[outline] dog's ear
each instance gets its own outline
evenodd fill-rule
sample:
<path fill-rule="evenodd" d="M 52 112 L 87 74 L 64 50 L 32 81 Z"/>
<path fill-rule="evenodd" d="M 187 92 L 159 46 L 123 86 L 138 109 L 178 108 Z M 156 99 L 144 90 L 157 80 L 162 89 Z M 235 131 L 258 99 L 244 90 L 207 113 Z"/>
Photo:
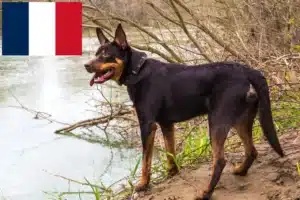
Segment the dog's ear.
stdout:
<path fill-rule="evenodd" d="M 128 45 L 125 32 L 124 31 L 121 24 L 119 24 L 115 32 L 115 36 L 114 40 L 122 49 L 126 49 L 128 46 Z"/>
<path fill-rule="evenodd" d="M 110 42 L 109 41 L 105 36 L 103 33 L 103 31 L 99 28 L 97 26 L 96 31 L 96 33 L 100 44 L 103 45 L 106 43 Z"/>

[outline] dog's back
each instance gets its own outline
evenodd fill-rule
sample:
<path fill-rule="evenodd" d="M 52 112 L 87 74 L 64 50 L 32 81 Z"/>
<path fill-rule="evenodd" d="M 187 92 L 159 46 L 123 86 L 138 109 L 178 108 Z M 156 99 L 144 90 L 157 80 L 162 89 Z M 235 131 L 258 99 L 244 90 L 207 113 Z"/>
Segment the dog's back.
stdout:
<path fill-rule="evenodd" d="M 144 70 L 150 70 L 151 72 L 144 82 L 146 86 L 144 87 L 155 84 L 156 89 L 148 91 L 154 93 L 150 96 L 162 99 L 157 116 L 157 121 L 174 122 L 180 122 L 203 114 L 207 114 L 209 110 L 213 107 L 214 98 L 216 98 L 229 88 L 235 85 L 244 85 L 246 89 L 245 91 L 245 96 L 251 84 L 248 78 L 248 73 L 255 70 L 249 68 L 245 65 L 231 62 L 224 62 L 200 65 L 190 66 L 179 64 L 173 64 L 163 63 L 159 61 L 150 59 L 146 64 Z M 143 84 L 141 83 L 141 88 Z"/>

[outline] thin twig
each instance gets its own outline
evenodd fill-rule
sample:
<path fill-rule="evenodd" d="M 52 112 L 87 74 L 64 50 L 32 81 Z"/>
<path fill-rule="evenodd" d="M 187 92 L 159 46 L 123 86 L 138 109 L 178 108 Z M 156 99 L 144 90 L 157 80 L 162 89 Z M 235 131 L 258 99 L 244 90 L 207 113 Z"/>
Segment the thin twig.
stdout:
<path fill-rule="evenodd" d="M 191 35 L 186 26 L 182 17 L 182 16 L 177 8 L 174 3 L 173 0 L 170 0 L 170 2 L 172 6 L 172 7 L 180 21 L 180 26 L 184 31 L 188 37 L 196 47 L 204 58 L 209 62 L 212 62 L 212 60 L 204 51 L 200 46 L 193 36 Z"/>

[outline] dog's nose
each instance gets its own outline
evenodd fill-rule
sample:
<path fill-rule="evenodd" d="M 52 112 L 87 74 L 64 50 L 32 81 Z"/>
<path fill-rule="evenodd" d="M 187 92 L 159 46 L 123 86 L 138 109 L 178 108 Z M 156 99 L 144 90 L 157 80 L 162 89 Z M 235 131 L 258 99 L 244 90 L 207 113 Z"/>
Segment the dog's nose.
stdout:
<path fill-rule="evenodd" d="M 85 63 L 87 64 L 84 64 L 85 69 L 90 73 L 92 73 L 93 70 L 91 69 L 93 69 L 91 64 L 89 63 Z"/>

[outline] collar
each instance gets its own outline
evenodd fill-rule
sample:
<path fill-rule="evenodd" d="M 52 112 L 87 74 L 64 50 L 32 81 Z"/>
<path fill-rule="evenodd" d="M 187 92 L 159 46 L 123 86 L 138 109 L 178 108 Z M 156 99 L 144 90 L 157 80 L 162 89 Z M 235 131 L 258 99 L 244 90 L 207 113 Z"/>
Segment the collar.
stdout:
<path fill-rule="evenodd" d="M 142 54 L 139 58 L 135 57 L 134 60 L 136 61 L 132 63 L 136 63 L 129 73 L 130 74 L 126 75 L 125 80 L 121 82 L 120 83 L 120 84 L 131 85 L 135 84 L 144 78 L 145 74 L 146 73 L 141 73 L 141 71 L 145 63 L 148 58 L 147 59 L 147 54 L 143 53 Z"/>
<path fill-rule="evenodd" d="M 130 84 L 134 84 L 140 81 L 144 76 L 142 72 L 142 69 L 145 65 L 145 63 L 148 58 L 147 59 L 147 54 L 143 52 L 137 51 L 135 49 L 131 49 L 131 54 L 129 59 L 126 63 L 126 64 L 129 69 L 128 71 L 123 72 L 119 81 L 119 85 L 123 85 L 123 84 L 127 85 Z"/>
<path fill-rule="evenodd" d="M 147 55 L 145 53 L 140 59 L 138 62 L 138 64 L 132 69 L 131 73 L 135 75 L 138 75 L 142 67 L 147 59 Z"/>

